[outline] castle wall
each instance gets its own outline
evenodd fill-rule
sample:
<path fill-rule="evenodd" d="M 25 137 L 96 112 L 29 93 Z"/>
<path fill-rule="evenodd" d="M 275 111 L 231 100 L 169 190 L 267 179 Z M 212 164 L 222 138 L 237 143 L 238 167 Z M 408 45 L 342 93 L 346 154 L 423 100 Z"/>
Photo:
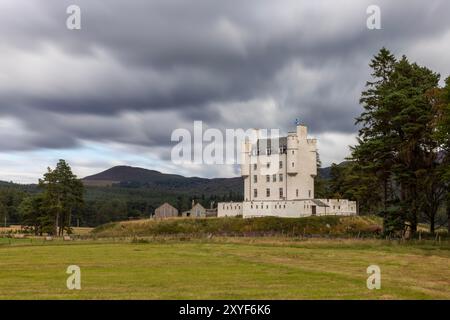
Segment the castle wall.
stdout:
<path fill-rule="evenodd" d="M 232 202 L 218 204 L 218 217 L 233 216 L 242 216 L 245 218 L 270 216 L 287 217 L 301 217 L 312 216 L 315 210 L 315 215 L 319 216 L 332 215 L 341 215 L 345 216 L 357 214 L 356 202 L 343 199 L 320 199 L 320 201 L 327 206 L 324 207 L 320 206 L 314 201 L 310 199 L 306 199 L 302 200 L 280 201 L 248 201 L 240 203 Z"/>

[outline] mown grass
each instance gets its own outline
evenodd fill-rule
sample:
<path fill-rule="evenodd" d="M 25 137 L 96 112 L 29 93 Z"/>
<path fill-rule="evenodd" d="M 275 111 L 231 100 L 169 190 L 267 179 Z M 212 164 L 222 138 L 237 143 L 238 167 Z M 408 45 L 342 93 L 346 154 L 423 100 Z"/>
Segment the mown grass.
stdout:
<path fill-rule="evenodd" d="M 99 241 L 78 241 L 70 243 L 52 243 L 28 245 L 0 245 L 0 299 L 433 299 L 450 299 L 450 247 L 448 242 L 438 243 L 424 241 L 415 244 L 381 240 L 339 240 L 322 239 L 301 241 L 294 238 L 215 237 L 208 239 L 181 242 L 169 238 L 147 243 L 107 243 Z M 73 264 L 80 266 L 82 273 L 82 290 L 72 292 L 66 288 L 66 267 Z M 380 290 L 368 290 L 366 286 L 366 268 L 372 264 L 380 265 L 382 277 L 382 286 Z"/>
<path fill-rule="evenodd" d="M 288 218 L 269 217 L 247 219 L 237 218 L 210 218 L 200 219 L 178 218 L 162 220 L 144 220 L 112 223 L 100 226 L 93 230 L 92 235 L 99 237 L 122 237 L 145 236 L 172 235 L 179 234 L 199 236 L 209 234 L 213 235 L 252 236 L 267 236 L 284 235 L 295 236 L 310 235 L 335 236 L 374 235 L 373 229 L 381 225 L 380 219 L 375 217 L 363 217 L 357 216 L 349 217 L 324 216 L 320 217 Z"/>

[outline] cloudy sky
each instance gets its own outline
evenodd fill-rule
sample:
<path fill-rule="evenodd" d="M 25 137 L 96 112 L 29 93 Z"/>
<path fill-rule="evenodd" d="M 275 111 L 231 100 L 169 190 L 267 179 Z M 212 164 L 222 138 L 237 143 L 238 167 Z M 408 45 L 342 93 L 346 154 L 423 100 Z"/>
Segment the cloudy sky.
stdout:
<path fill-rule="evenodd" d="M 398 56 L 405 54 L 412 60 L 429 67 L 447 77 L 450 72 L 450 0 L 398 1 L 335 1 L 191 0 L 0 0 L 0 179 L 25 183 L 36 182 L 47 166 L 54 166 L 59 157 L 68 160 L 79 177 L 95 173 L 115 165 L 125 164 L 192 176 L 227 177 L 239 174 L 234 166 L 176 166 L 170 160 L 170 152 L 174 144 L 170 139 L 172 131 L 177 128 L 192 129 L 193 121 L 200 120 L 209 128 L 278 128 L 282 131 L 292 130 L 296 117 L 308 125 L 310 134 L 319 139 L 320 154 L 324 164 L 342 161 L 348 153 L 348 145 L 353 144 L 356 130 L 353 119 L 362 111 L 357 100 L 369 75 L 368 61 L 384 45 Z M 373 3 L 381 8 L 381 30 L 370 30 L 366 27 L 367 7 Z M 81 30 L 66 29 L 67 7 L 76 3 L 81 9 Z"/>

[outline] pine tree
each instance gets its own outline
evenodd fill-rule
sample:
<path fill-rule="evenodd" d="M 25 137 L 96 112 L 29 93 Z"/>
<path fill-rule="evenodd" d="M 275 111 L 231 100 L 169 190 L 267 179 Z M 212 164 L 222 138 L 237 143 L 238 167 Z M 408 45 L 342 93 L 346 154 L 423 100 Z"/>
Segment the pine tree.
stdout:
<path fill-rule="evenodd" d="M 315 198 L 323 199 L 324 198 L 328 198 L 326 182 L 320 174 L 320 170 L 322 165 L 318 151 L 317 153 L 316 159 L 318 174 L 315 176 L 314 181 L 314 192 Z"/>
<path fill-rule="evenodd" d="M 71 228 L 70 224 L 72 212 L 83 204 L 83 184 L 72 172 L 71 168 L 65 160 L 60 160 L 54 170 L 48 168 L 48 172 L 44 174 L 44 178 L 39 180 L 39 186 L 44 189 L 44 197 L 45 205 L 48 211 L 47 218 L 46 220 L 53 220 L 53 234 L 61 236 L 65 231 L 70 232 Z"/>
<path fill-rule="evenodd" d="M 450 76 L 445 80 L 445 85 L 442 89 L 429 92 L 429 97 L 434 106 L 437 115 L 436 118 L 436 130 L 434 131 L 435 137 L 438 143 L 440 154 L 440 167 L 439 174 L 444 185 L 446 194 L 445 199 L 447 219 L 447 226 L 449 234 L 450 232 Z"/>
<path fill-rule="evenodd" d="M 439 199 L 433 198 L 437 187 L 435 171 L 438 167 L 437 161 L 436 142 L 433 138 L 434 113 L 432 105 L 426 94 L 438 86 L 439 75 L 426 68 L 409 62 L 405 56 L 398 62 L 389 51 L 383 48 L 371 63 L 373 82 L 367 82 L 367 90 L 363 92 L 360 101 L 365 111 L 357 119 L 356 123 L 362 125 L 359 132 L 358 143 L 352 150 L 352 157 L 366 174 L 375 177 L 383 191 L 383 214 L 385 221 L 385 231 L 400 231 L 405 220 L 409 222 L 412 232 L 416 231 L 419 217 L 424 211 L 431 212 Z"/>
<path fill-rule="evenodd" d="M 393 200 L 392 189 L 390 185 L 392 180 L 392 167 L 394 160 L 395 152 L 395 148 L 392 135 L 390 105 L 387 104 L 385 99 L 390 89 L 390 81 L 396 65 L 396 60 L 389 50 L 382 48 L 378 54 L 372 59 L 369 65 L 372 69 L 372 81 L 366 82 L 366 90 L 362 92 L 360 102 L 365 110 L 356 120 L 356 124 L 361 125 L 357 141 L 357 145 L 352 148 L 352 154 L 351 159 L 357 162 L 358 169 L 362 172 L 364 177 L 372 182 L 371 186 L 372 190 L 368 190 L 368 192 L 375 192 L 381 187 L 383 196 L 382 200 L 383 204 L 383 209 L 380 213 L 384 216 L 385 222 L 389 219 L 388 214 L 388 210 L 389 202 Z"/>

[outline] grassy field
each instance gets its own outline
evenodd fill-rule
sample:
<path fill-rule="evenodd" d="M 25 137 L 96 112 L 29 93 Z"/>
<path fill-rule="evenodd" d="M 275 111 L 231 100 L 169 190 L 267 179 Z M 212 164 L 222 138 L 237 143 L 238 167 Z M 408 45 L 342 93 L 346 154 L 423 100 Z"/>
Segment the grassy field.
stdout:
<path fill-rule="evenodd" d="M 0 241 L 0 299 L 432 299 L 450 299 L 450 246 L 448 242 L 437 243 L 425 242 L 415 244 L 392 242 L 381 240 L 301 240 L 293 238 L 238 238 L 217 238 L 187 241 L 174 240 L 164 238 L 146 243 L 114 242 L 103 240 L 76 241 L 69 243 L 60 242 L 27 244 L 16 238 L 11 244 Z M 69 291 L 66 287 L 66 267 L 74 264 L 80 266 L 82 274 L 82 290 Z M 366 268 L 374 263 L 381 268 L 382 284 L 381 290 L 368 290 L 366 286 Z"/>

